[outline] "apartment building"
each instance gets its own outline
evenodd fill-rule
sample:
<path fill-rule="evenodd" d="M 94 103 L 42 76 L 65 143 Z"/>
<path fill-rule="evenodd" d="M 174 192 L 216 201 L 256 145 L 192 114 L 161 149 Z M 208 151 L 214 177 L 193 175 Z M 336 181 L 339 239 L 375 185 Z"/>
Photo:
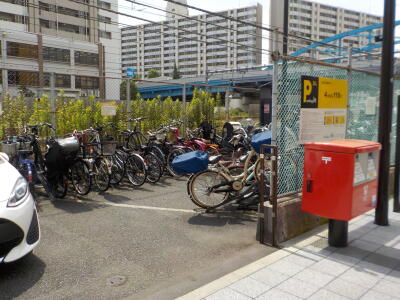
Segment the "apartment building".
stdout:
<path fill-rule="evenodd" d="M 62 89 L 71 96 L 93 94 L 102 99 L 113 100 L 119 99 L 119 86 L 121 74 L 120 38 L 117 15 L 103 9 L 117 9 L 118 1 L 114 0 L 95 1 L 91 0 L 65 0 L 61 1 L 53 0 L 0 0 L 0 30 L 1 48 L 0 67 L 2 71 L 2 91 L 15 93 L 21 85 L 29 88 L 38 95 L 45 92 L 50 86 L 50 74 L 55 74 L 55 88 Z"/>
<path fill-rule="evenodd" d="M 157 69 L 163 77 L 172 77 L 175 64 L 183 77 L 189 77 L 205 75 L 215 70 L 236 69 L 261 65 L 261 51 L 254 48 L 260 49 L 262 45 L 261 30 L 254 27 L 213 15 L 202 14 L 196 16 L 171 18 L 156 24 L 146 24 L 122 28 L 122 68 L 124 75 L 128 67 L 134 68 L 139 76 L 145 77 L 150 69 Z M 256 24 L 262 24 L 262 5 L 253 6 L 219 12 L 220 15 L 227 16 Z"/>
<path fill-rule="evenodd" d="M 289 33 L 306 39 L 310 39 L 315 41 L 319 41 L 343 32 L 362 27 L 383 22 L 383 17 L 333 6 L 326 5 L 314 2 L 303 0 L 289 0 Z M 280 0 L 270 0 L 271 4 L 270 13 L 271 27 L 276 28 L 283 28 L 284 24 L 283 14 L 284 6 L 284 1 Z M 346 37 L 341 44 L 342 47 L 347 47 L 351 45 L 358 48 L 367 45 L 369 40 L 367 36 L 356 36 Z M 288 49 L 289 54 L 297 51 L 311 43 L 309 41 L 296 38 L 289 38 Z M 272 50 L 272 41 L 270 47 Z"/>

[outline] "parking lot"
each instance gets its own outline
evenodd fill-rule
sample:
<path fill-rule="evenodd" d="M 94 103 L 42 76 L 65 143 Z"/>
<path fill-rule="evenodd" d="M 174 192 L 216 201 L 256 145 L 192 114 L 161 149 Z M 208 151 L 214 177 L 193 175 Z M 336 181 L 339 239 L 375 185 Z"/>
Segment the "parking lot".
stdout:
<path fill-rule="evenodd" d="M 165 176 L 157 185 L 146 184 L 135 190 L 123 184 L 117 188 L 112 188 L 104 194 L 92 193 L 85 197 L 74 197 L 52 202 L 41 196 L 39 211 L 42 234 L 41 242 L 33 255 L 13 264 L 0 266 L 0 299 L 125 299 L 172 299 L 274 251 L 271 247 L 262 246 L 255 240 L 256 228 L 256 217 L 254 212 L 235 211 L 232 207 L 227 207 L 214 214 L 202 214 L 189 199 L 186 193 L 186 178 L 174 179 Z"/>

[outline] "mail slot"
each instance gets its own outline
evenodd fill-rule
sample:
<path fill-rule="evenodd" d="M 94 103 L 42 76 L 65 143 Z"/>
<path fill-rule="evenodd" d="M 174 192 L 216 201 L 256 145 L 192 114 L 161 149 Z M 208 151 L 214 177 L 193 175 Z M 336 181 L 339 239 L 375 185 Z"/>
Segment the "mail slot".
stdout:
<path fill-rule="evenodd" d="M 374 142 L 359 140 L 336 140 L 332 141 L 308 143 L 305 146 L 303 184 L 302 209 L 307 212 L 333 220 L 344 221 L 348 221 L 376 207 L 377 201 L 379 156 L 381 144 Z"/>

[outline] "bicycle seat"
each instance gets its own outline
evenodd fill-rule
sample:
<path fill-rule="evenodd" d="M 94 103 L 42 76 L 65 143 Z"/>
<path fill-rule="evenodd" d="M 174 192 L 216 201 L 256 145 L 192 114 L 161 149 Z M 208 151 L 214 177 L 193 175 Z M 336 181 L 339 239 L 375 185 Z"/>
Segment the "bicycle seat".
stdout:
<path fill-rule="evenodd" d="M 184 143 L 185 141 L 186 140 L 182 137 L 178 137 L 177 140 L 179 143 Z"/>
<path fill-rule="evenodd" d="M 218 155 L 214 156 L 210 156 L 209 159 L 209 164 L 215 164 L 217 163 L 222 159 L 223 155 Z"/>
<path fill-rule="evenodd" d="M 68 137 L 70 138 L 57 139 L 56 141 L 61 148 L 62 153 L 67 154 L 71 153 L 78 152 L 79 148 L 79 142 L 77 138 L 73 137 Z"/>

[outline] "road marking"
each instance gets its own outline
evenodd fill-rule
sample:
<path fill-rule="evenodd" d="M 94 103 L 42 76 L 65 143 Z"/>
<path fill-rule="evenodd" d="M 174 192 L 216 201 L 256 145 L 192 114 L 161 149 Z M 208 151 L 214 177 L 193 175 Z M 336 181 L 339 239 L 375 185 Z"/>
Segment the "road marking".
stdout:
<path fill-rule="evenodd" d="M 137 209 L 154 210 L 165 211 L 176 212 L 195 213 L 195 211 L 193 210 L 183 209 L 167 208 L 159 207 L 147 206 L 143 206 L 127 204 L 120 204 L 105 202 L 101 202 L 99 203 L 103 204 L 116 207 L 120 207 Z"/>
<path fill-rule="evenodd" d="M 119 207 L 137 209 L 152 210 L 167 211 L 172 212 L 195 213 L 199 213 L 192 209 L 193 210 L 185 209 L 165 208 L 161 207 L 145 206 L 137 205 L 125 204 L 121 204 L 109 202 L 99 201 L 89 201 L 78 199 L 74 199 L 73 201 L 78 203 L 93 204 L 101 204 L 115 207 Z M 65 199 L 57 199 L 57 201 L 61 201 L 70 202 L 72 201 L 71 200 Z"/>

